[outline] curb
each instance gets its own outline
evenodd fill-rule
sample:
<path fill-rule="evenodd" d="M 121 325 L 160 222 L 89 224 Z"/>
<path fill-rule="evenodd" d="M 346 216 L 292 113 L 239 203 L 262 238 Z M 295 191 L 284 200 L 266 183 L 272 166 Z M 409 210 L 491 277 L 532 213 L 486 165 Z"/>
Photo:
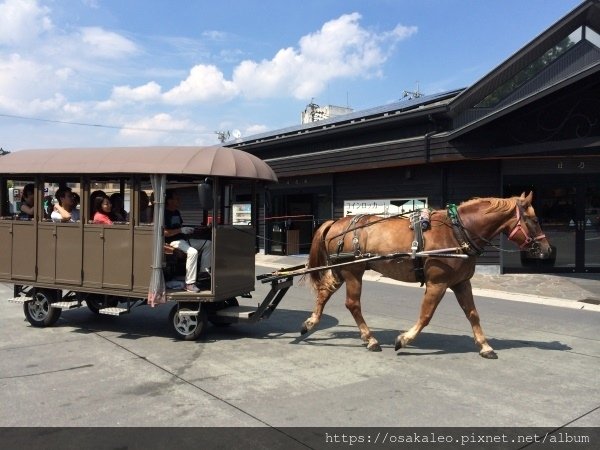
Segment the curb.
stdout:
<path fill-rule="evenodd" d="M 483 297 L 519 302 L 566 308 L 589 311 L 600 312 L 600 305 L 588 304 L 573 299 L 568 300 L 560 298 L 503 291 L 499 290 L 473 287 L 473 295 Z M 424 290 L 424 288 L 415 283 L 403 282 L 385 277 L 374 271 L 366 271 L 363 279 L 367 281 L 396 285 Z M 281 262 L 277 262 L 277 258 L 263 257 L 256 257 L 256 265 L 262 267 L 280 269 L 287 264 Z M 305 260 L 298 258 L 298 265 Z"/>

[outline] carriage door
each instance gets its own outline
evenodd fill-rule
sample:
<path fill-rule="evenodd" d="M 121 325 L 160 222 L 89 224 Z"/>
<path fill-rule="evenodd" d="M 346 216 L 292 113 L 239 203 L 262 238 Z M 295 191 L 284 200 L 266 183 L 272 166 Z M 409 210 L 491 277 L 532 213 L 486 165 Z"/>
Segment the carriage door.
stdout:
<path fill-rule="evenodd" d="M 32 189 L 34 185 L 31 180 L 4 180 L 0 189 L 1 208 L 0 215 L 0 278 L 8 280 L 12 278 L 29 281 L 35 279 L 35 224 L 33 218 L 19 212 L 23 199 L 23 188 L 28 184 Z"/>
<path fill-rule="evenodd" d="M 43 200 L 43 216 L 38 226 L 37 257 L 37 282 L 58 283 L 72 285 L 81 285 L 82 251 L 82 225 L 79 219 L 80 212 L 79 207 L 80 184 L 78 179 L 62 179 L 60 180 L 47 180 L 45 184 L 45 194 Z M 55 194 L 60 188 L 68 190 L 69 202 L 72 202 L 72 221 L 66 222 L 54 222 L 51 215 L 54 211 Z"/>
<path fill-rule="evenodd" d="M 83 263 L 84 287 L 123 289 L 129 290 L 132 286 L 132 277 L 133 229 L 130 223 L 129 214 L 131 207 L 131 183 L 122 179 L 95 179 L 90 182 L 89 206 L 85 208 L 86 218 L 84 229 L 84 252 Z M 104 224 L 94 223 L 94 206 L 95 198 L 104 196 L 109 197 L 112 207 L 110 216 L 112 224 Z"/>

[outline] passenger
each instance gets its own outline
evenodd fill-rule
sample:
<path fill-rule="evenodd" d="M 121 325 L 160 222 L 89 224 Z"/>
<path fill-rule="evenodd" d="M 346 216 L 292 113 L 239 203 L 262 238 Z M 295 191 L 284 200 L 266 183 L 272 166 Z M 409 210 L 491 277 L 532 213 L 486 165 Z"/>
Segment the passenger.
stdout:
<path fill-rule="evenodd" d="M 119 193 L 113 193 L 110 197 L 110 202 L 112 205 L 112 216 L 115 222 L 128 222 L 128 213 L 124 209 L 124 204 L 122 195 Z"/>
<path fill-rule="evenodd" d="M 61 187 L 56 191 L 55 196 L 58 203 L 54 205 L 54 209 L 51 215 L 52 222 L 78 222 L 80 219 L 80 213 L 76 208 L 73 194 L 70 188 L 66 187 Z"/>
<path fill-rule="evenodd" d="M 19 217 L 22 219 L 30 219 L 34 217 L 34 184 L 30 183 L 24 186 L 21 199 L 20 213 Z"/>
<path fill-rule="evenodd" d="M 51 216 L 53 209 L 53 197 L 50 195 L 48 195 L 44 197 L 43 208 L 44 219 L 46 219 L 51 220 Z"/>
<path fill-rule="evenodd" d="M 142 190 L 139 193 L 140 204 L 139 211 L 139 223 L 153 223 L 153 211 L 150 205 L 150 200 L 146 192 Z"/>
<path fill-rule="evenodd" d="M 90 194 L 90 208 L 89 217 L 92 221 L 95 213 L 94 207 L 96 197 L 100 197 L 107 198 L 108 196 L 104 191 L 100 190 L 96 190 Z"/>
<path fill-rule="evenodd" d="M 74 205 L 75 208 L 79 209 L 80 201 L 80 195 L 76 193 L 73 193 Z"/>
<path fill-rule="evenodd" d="M 101 224 L 112 225 L 113 221 L 111 218 L 112 207 L 110 199 L 107 197 L 98 196 L 94 199 L 93 212 L 94 210 L 93 223 L 96 224 Z"/>
<path fill-rule="evenodd" d="M 179 195 L 173 190 L 170 189 L 166 191 L 165 200 L 165 211 L 164 230 L 165 242 L 187 254 L 186 265 L 185 290 L 189 292 L 200 292 L 196 284 L 197 278 L 198 254 L 201 253 L 200 268 L 202 276 L 200 277 L 205 279 L 210 277 L 210 267 L 212 255 L 212 245 L 210 240 L 194 239 L 187 238 L 185 234 L 190 234 L 194 231 L 188 227 L 183 227 L 183 222 L 182 217 L 179 211 L 180 199 Z"/>

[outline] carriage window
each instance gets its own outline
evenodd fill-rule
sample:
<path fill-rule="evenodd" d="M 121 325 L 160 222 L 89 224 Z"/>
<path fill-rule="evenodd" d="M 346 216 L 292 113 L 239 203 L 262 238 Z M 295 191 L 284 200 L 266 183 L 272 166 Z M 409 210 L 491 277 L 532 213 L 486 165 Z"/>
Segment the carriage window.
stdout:
<path fill-rule="evenodd" d="M 59 179 L 46 179 L 43 184 L 44 190 L 42 201 L 42 216 L 41 220 L 46 222 L 69 223 L 81 222 L 81 184 L 79 178 L 61 178 Z"/>
<path fill-rule="evenodd" d="M 87 223 L 91 223 L 109 225 L 122 225 L 130 223 L 131 199 L 131 181 L 127 178 L 94 178 L 90 180 L 90 188 L 89 203 L 87 209 Z"/>
<path fill-rule="evenodd" d="M 154 195 L 152 188 L 151 183 L 149 179 L 145 179 L 141 181 L 140 186 L 138 192 L 139 203 L 138 214 L 138 219 L 137 224 L 142 226 L 147 225 L 153 225 Z"/>
<path fill-rule="evenodd" d="M 3 180 L 0 191 L 1 207 L 0 217 L 4 220 L 33 220 L 35 208 L 35 198 L 34 181 L 30 179 L 22 179 L 16 180 Z"/>

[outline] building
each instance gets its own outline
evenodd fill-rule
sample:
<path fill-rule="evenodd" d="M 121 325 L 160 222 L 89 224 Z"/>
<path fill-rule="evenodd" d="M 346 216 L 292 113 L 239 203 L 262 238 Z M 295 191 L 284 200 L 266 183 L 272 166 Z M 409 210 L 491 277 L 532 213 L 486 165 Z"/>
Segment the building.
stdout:
<path fill-rule="evenodd" d="M 514 250 L 513 244 L 500 239 L 479 261 L 507 272 L 600 272 L 600 1 L 587 0 L 470 87 L 404 101 L 249 137 L 232 145 L 261 157 L 273 167 L 281 182 L 266 193 L 263 221 L 267 252 L 285 251 L 285 230 L 291 228 L 300 236 L 292 251 L 307 252 L 314 226 L 329 218 L 343 216 L 351 204 L 355 211 L 414 203 L 436 208 L 478 196 L 508 196 L 533 190 L 535 207 L 545 232 L 556 249 L 556 259 L 545 263 L 528 261 Z"/>

